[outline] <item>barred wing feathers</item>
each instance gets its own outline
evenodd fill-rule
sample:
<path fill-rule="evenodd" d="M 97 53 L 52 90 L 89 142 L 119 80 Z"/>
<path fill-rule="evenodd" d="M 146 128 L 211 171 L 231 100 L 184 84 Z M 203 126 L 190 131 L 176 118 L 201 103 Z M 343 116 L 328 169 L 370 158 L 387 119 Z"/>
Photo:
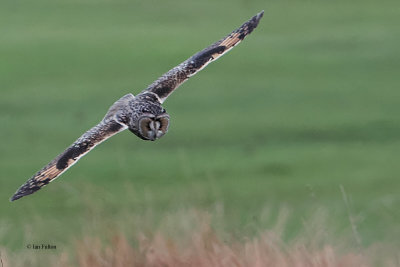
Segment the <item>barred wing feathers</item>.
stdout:
<path fill-rule="evenodd" d="M 208 65 L 211 62 L 225 54 L 238 44 L 257 27 L 258 24 L 264 13 L 263 10 L 227 36 L 194 55 L 169 71 L 163 75 L 149 86 L 141 93 L 151 92 L 157 95 L 160 103 L 163 103 L 169 95 L 185 81 Z"/>
<path fill-rule="evenodd" d="M 12 201 L 16 200 L 22 197 L 33 193 L 40 189 L 58 177 L 67 170 L 92 149 L 96 146 L 112 136 L 126 129 L 128 127 L 121 124 L 114 120 L 108 120 L 107 122 L 103 121 L 98 124 L 85 133 L 63 152 L 29 179 L 26 183 L 22 185 L 10 199 Z"/>

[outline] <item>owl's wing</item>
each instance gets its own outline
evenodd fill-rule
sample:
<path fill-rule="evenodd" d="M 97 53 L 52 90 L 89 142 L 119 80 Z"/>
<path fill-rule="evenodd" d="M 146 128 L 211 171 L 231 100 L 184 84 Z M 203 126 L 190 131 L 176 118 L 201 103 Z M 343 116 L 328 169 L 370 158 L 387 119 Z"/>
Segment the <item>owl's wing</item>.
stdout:
<path fill-rule="evenodd" d="M 10 200 L 13 201 L 27 195 L 32 194 L 58 177 L 96 146 L 112 136 L 128 128 L 124 123 L 118 121 L 117 116 L 116 116 L 119 110 L 125 108 L 128 100 L 134 97 L 130 94 L 123 97 L 112 105 L 105 117 L 101 122 L 86 132 L 62 153 L 53 160 L 34 175 L 24 184 L 20 187 Z"/>
<path fill-rule="evenodd" d="M 226 53 L 239 43 L 256 28 L 264 12 L 262 11 L 256 15 L 242 25 L 227 36 L 194 55 L 174 68 L 167 72 L 145 89 L 142 93 L 150 92 L 157 95 L 160 103 L 163 103 L 168 96 L 185 81 L 202 69 L 208 64 Z"/>

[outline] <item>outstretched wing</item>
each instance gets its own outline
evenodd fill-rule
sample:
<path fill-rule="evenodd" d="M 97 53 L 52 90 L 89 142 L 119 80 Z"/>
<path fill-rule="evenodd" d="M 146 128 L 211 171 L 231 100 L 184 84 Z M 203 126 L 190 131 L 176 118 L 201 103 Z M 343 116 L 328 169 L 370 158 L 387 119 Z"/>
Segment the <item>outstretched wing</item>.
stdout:
<path fill-rule="evenodd" d="M 128 128 L 126 125 L 117 121 L 118 110 L 119 111 L 124 108 L 129 100 L 135 98 L 130 94 L 123 97 L 114 104 L 109 110 L 105 117 L 100 123 L 89 130 L 79 138 L 69 147 L 65 151 L 59 155 L 47 165 L 30 178 L 27 182 L 20 187 L 10 200 L 13 201 L 27 195 L 32 194 L 58 177 L 96 146 L 112 136 Z"/>
<path fill-rule="evenodd" d="M 256 28 L 264 12 L 262 11 L 253 17 L 229 35 L 199 52 L 166 73 L 148 87 L 142 93 L 150 92 L 157 95 L 160 103 L 163 103 L 168 96 L 185 81 L 202 69 L 208 64 L 223 55 L 239 43 Z"/>
<path fill-rule="evenodd" d="M 87 154 L 92 149 L 97 145 L 119 132 L 126 129 L 127 127 L 120 124 L 114 120 L 112 120 L 106 123 L 102 122 L 91 129 L 84 134 L 62 153 L 59 155 L 47 165 L 30 178 L 26 183 L 22 185 L 12 197 L 11 202 L 22 197 L 33 193 L 40 189 L 58 177 L 79 160 L 83 156 Z"/>

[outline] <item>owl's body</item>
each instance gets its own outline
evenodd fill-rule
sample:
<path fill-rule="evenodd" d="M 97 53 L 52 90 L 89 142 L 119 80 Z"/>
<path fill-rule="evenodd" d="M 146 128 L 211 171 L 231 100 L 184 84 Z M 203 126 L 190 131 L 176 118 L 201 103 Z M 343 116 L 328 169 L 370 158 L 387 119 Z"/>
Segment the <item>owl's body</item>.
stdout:
<path fill-rule="evenodd" d="M 112 105 L 103 120 L 113 120 L 125 126 L 128 126 L 128 129 L 140 138 L 145 140 L 149 140 L 153 141 L 159 138 L 166 133 L 169 125 L 169 116 L 161 105 L 158 98 L 154 93 L 148 92 L 144 92 L 135 97 L 131 94 L 127 94 Z M 149 128 L 143 124 L 142 120 L 148 121 Z"/>
<path fill-rule="evenodd" d="M 263 14 L 262 11 L 226 37 L 197 53 L 163 75 L 135 97 L 133 94 L 127 94 L 114 103 L 109 109 L 102 121 L 86 132 L 62 153 L 23 184 L 12 197 L 11 201 L 15 200 L 27 195 L 32 194 L 58 177 L 81 158 L 97 145 L 114 135 L 126 129 L 128 129 L 141 139 L 146 140 L 154 141 L 166 134 L 168 130 L 170 117 L 162 106 L 162 104 L 170 94 L 184 82 L 211 62 L 215 60 L 230 50 L 241 41 L 256 28 Z"/>

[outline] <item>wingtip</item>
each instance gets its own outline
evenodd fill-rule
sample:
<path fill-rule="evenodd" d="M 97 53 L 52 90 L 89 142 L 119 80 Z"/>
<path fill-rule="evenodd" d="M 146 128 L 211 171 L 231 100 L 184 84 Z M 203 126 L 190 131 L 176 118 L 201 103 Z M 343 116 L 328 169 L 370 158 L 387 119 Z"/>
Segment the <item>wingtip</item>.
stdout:
<path fill-rule="evenodd" d="M 38 190 L 40 189 L 40 187 L 31 185 L 31 180 L 29 180 L 19 188 L 10 199 L 10 202 L 12 202 L 21 198 L 28 195 L 32 194 Z"/>
<path fill-rule="evenodd" d="M 9 202 L 12 202 L 21 198 L 28 194 L 26 194 L 19 189 L 9 200 L 11 201 Z"/>
<path fill-rule="evenodd" d="M 264 14 L 264 10 L 261 11 L 254 16 L 253 19 L 256 21 L 257 25 L 259 21 L 260 21 Z"/>
<path fill-rule="evenodd" d="M 11 202 L 12 202 L 22 197 L 23 196 L 17 196 L 19 195 L 15 194 L 8 200 Z"/>
<path fill-rule="evenodd" d="M 242 25 L 242 27 L 247 27 L 247 31 L 246 35 L 250 34 L 254 29 L 258 26 L 259 22 L 263 16 L 264 12 L 264 10 L 261 11 L 255 15 L 249 20 Z"/>

